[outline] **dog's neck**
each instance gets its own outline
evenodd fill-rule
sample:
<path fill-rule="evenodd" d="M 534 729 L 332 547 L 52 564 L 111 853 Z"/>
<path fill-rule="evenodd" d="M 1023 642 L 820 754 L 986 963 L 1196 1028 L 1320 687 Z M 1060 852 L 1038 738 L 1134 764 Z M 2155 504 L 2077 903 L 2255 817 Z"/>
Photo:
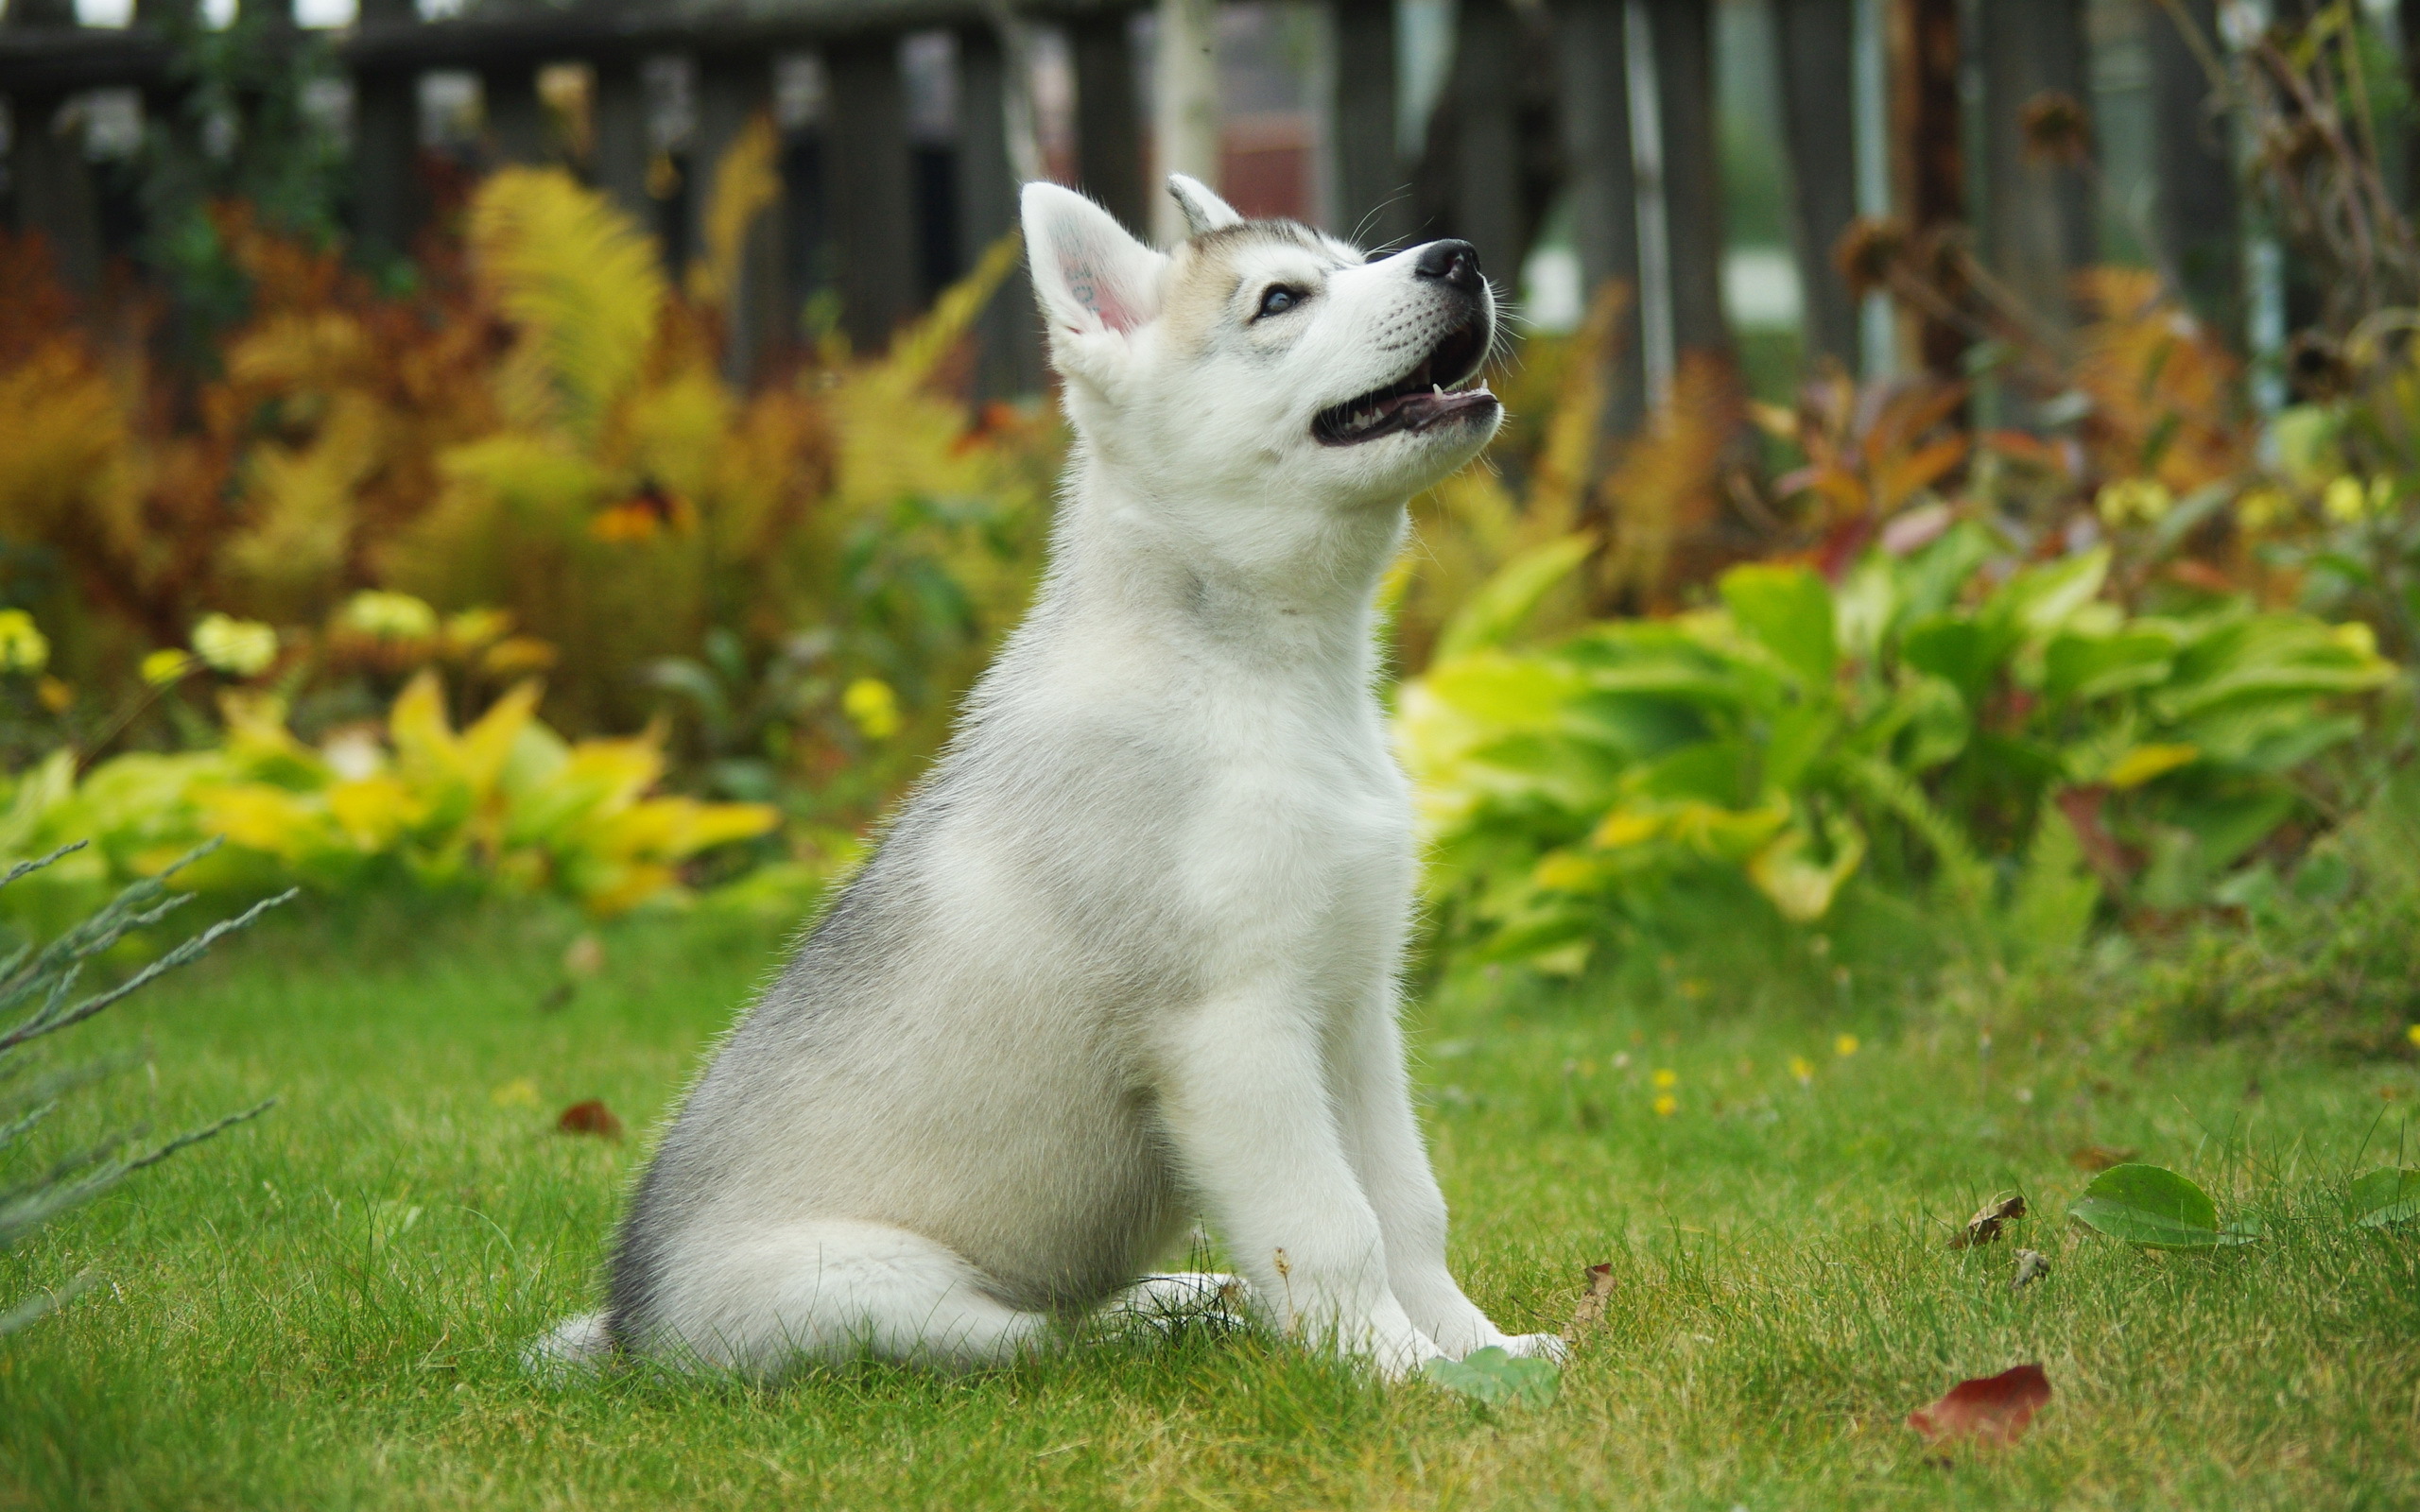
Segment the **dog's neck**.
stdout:
<path fill-rule="evenodd" d="M 1403 541 L 1403 506 L 1342 508 L 1316 499 L 1240 498 L 1141 485 L 1126 470 L 1079 446 L 1054 546 L 1053 594 L 1113 632 L 1172 639 L 1238 660 L 1277 667 L 1319 668 L 1366 684 L 1374 668 L 1376 586 Z"/>

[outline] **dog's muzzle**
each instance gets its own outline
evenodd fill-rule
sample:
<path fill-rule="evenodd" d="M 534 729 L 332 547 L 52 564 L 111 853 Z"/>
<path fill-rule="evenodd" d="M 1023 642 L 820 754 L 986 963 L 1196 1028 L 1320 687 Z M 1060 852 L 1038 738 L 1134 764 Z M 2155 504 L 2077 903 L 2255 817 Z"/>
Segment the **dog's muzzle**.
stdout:
<path fill-rule="evenodd" d="M 1422 248 L 1414 264 L 1415 279 L 1443 284 L 1465 308 L 1459 323 L 1446 331 L 1408 372 L 1395 381 L 1319 412 L 1311 427 L 1316 439 L 1330 446 L 1355 445 L 1399 432 L 1420 433 L 1448 424 L 1492 421 L 1500 405 L 1483 384 L 1465 390 L 1457 387 L 1477 374 L 1492 338 L 1492 318 L 1482 294 L 1483 284 L 1475 249 L 1462 240 L 1442 240 Z"/>

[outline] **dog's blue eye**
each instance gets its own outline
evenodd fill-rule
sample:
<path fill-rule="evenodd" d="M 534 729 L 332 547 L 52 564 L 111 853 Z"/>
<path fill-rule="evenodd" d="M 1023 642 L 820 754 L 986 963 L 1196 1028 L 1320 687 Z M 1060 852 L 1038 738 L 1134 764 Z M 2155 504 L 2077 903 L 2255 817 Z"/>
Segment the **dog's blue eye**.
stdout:
<path fill-rule="evenodd" d="M 1298 291 L 1284 285 L 1274 285 L 1265 292 L 1259 306 L 1258 314 L 1263 317 L 1278 314 L 1293 306 L 1302 296 Z"/>

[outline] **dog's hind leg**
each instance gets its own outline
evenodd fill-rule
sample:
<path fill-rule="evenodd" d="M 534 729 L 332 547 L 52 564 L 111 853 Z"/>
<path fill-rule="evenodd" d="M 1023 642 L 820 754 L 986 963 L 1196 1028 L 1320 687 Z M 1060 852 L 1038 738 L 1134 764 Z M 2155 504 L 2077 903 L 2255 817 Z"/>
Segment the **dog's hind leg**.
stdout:
<path fill-rule="evenodd" d="M 645 1350 L 684 1355 L 700 1364 L 769 1377 L 804 1359 L 842 1360 L 864 1354 L 956 1369 L 1005 1363 L 1046 1343 L 1054 1324 L 1049 1314 L 1015 1310 L 989 1293 L 977 1269 L 947 1246 L 894 1226 L 845 1220 L 821 1220 L 769 1227 L 715 1244 L 701 1236 L 676 1271 L 678 1289 L 656 1298 L 640 1344 Z"/>

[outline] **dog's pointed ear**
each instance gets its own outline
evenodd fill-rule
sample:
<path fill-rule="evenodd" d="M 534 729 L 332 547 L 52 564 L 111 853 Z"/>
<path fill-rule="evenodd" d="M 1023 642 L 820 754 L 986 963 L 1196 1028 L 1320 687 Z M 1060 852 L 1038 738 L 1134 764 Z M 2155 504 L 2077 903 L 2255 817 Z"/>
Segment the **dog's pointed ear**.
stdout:
<path fill-rule="evenodd" d="M 1171 173 L 1167 184 L 1168 191 L 1180 207 L 1187 224 L 1189 237 L 1198 237 L 1209 232 L 1240 223 L 1243 217 L 1220 197 L 1195 179 L 1181 173 Z"/>
<path fill-rule="evenodd" d="M 1063 372 L 1072 357 L 1087 369 L 1098 359 L 1083 360 L 1097 347 L 1123 350 L 1125 337 L 1158 316 L 1161 300 L 1161 279 L 1167 258 L 1134 239 L 1114 217 L 1088 198 L 1052 183 L 1034 180 L 1022 189 L 1021 215 L 1032 283 Z M 1086 372 L 1098 381 L 1106 374 Z"/>

